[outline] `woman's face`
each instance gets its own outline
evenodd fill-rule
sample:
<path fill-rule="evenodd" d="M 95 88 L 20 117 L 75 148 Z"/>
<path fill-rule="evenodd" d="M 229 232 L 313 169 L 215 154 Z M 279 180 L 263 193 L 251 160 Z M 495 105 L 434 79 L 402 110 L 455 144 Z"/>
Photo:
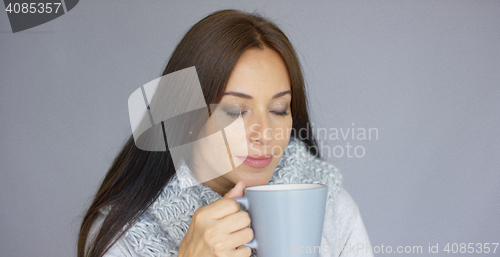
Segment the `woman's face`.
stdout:
<path fill-rule="evenodd" d="M 205 124 L 204 130 L 214 131 L 214 124 L 226 118 L 236 120 L 239 112 L 241 112 L 243 123 L 240 130 L 226 131 L 226 137 L 231 147 L 216 147 L 216 143 L 220 145 L 221 140 L 211 141 L 205 141 L 195 146 L 193 154 L 194 168 L 212 169 L 222 175 L 203 183 L 222 195 L 233 187 L 239 180 L 243 180 L 247 186 L 263 185 L 268 183 L 283 154 L 284 150 L 288 143 L 292 125 L 292 115 L 290 110 L 291 94 L 291 88 L 289 76 L 285 63 L 279 54 L 266 46 L 263 50 L 253 48 L 244 52 L 235 66 L 229 78 L 225 93 L 220 102 L 221 107 L 212 112 L 211 120 Z M 220 167 L 223 156 L 228 156 L 230 151 L 233 163 L 236 167 L 227 173 L 221 174 Z M 235 147 L 230 143 L 240 140 L 240 144 Z M 194 171 L 196 173 L 205 172 L 202 170 Z M 244 150 L 237 146 L 244 146 Z"/>

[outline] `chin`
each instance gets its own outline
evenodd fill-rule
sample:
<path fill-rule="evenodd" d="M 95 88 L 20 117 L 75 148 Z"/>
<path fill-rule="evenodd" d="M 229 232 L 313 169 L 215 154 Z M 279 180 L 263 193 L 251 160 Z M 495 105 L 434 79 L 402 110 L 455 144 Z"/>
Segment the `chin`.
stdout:
<path fill-rule="evenodd" d="M 260 181 L 248 181 L 250 182 L 245 181 L 246 186 L 249 187 L 256 186 L 267 185 L 269 181 L 270 180 L 264 180 Z"/>
<path fill-rule="evenodd" d="M 258 172 L 252 171 L 243 171 L 244 173 L 237 177 L 233 182 L 236 183 L 240 180 L 244 181 L 246 186 L 249 187 L 254 186 L 267 185 L 272 176 L 274 169 L 270 170 L 267 170 Z"/>

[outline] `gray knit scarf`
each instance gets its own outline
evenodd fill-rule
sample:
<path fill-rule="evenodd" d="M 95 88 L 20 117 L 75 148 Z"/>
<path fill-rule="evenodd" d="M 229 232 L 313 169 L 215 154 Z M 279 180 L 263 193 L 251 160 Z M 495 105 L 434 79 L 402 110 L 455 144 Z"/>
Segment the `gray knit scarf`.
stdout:
<path fill-rule="evenodd" d="M 124 239 L 138 255 L 155 257 L 162 256 L 177 256 L 180 244 L 188 229 L 193 214 L 198 208 L 211 203 L 221 198 L 221 196 L 205 185 L 197 183 L 192 187 L 190 183 L 194 183 L 187 178 L 179 179 L 179 174 L 183 173 L 178 170 L 156 200 L 131 228 L 124 234 Z M 280 161 L 268 184 L 285 184 L 308 183 L 326 184 L 329 188 L 327 204 L 327 208 L 340 187 L 341 175 L 335 167 L 309 154 L 306 146 L 302 141 L 291 138 Z M 254 249 L 252 256 L 258 256 Z"/>

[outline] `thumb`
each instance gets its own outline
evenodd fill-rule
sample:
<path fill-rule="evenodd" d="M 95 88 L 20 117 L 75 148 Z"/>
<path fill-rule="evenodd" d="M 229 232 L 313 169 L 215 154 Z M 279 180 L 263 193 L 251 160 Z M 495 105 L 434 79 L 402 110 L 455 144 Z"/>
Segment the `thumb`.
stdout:
<path fill-rule="evenodd" d="M 224 195 L 224 197 L 235 198 L 242 197 L 244 194 L 244 190 L 246 186 L 244 182 L 245 181 L 239 180 L 232 189 Z"/>

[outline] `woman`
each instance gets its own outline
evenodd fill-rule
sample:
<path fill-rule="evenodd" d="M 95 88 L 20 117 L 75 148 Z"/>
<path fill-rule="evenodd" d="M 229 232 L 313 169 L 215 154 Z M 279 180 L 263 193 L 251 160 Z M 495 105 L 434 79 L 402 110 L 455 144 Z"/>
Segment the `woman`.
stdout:
<path fill-rule="evenodd" d="M 113 163 L 84 219 L 80 232 L 77 256 L 250 256 L 253 250 L 242 245 L 252 240 L 253 235 L 248 214 L 240 209 L 234 198 L 242 196 L 244 187 L 268 184 L 299 183 L 321 183 L 329 185 L 329 192 L 322 241 L 322 254 L 326 256 L 347 256 L 351 253 L 341 248 L 350 244 L 362 244 L 368 248 L 369 241 L 356 205 L 340 184 L 341 176 L 334 167 L 320 160 L 318 151 L 309 124 L 304 83 L 298 59 L 288 39 L 275 25 L 259 16 L 232 10 L 224 10 L 211 14 L 194 25 L 177 46 L 163 74 L 164 75 L 195 66 L 206 103 L 234 107 L 236 111 L 224 110 L 221 116 L 244 119 L 246 150 L 232 154 L 233 169 L 207 180 L 200 180 L 201 184 L 187 187 L 176 173 L 171 151 L 140 151 L 131 137 Z M 188 173 L 195 175 L 194 182 L 208 169 L 214 168 L 217 172 L 218 163 L 208 144 L 200 144 L 192 149 L 192 156 L 177 169 L 177 174 Z M 214 132 L 215 110 L 211 111 L 210 117 L 195 134 L 205 130 Z M 240 160 L 241 166 L 233 165 Z"/>

